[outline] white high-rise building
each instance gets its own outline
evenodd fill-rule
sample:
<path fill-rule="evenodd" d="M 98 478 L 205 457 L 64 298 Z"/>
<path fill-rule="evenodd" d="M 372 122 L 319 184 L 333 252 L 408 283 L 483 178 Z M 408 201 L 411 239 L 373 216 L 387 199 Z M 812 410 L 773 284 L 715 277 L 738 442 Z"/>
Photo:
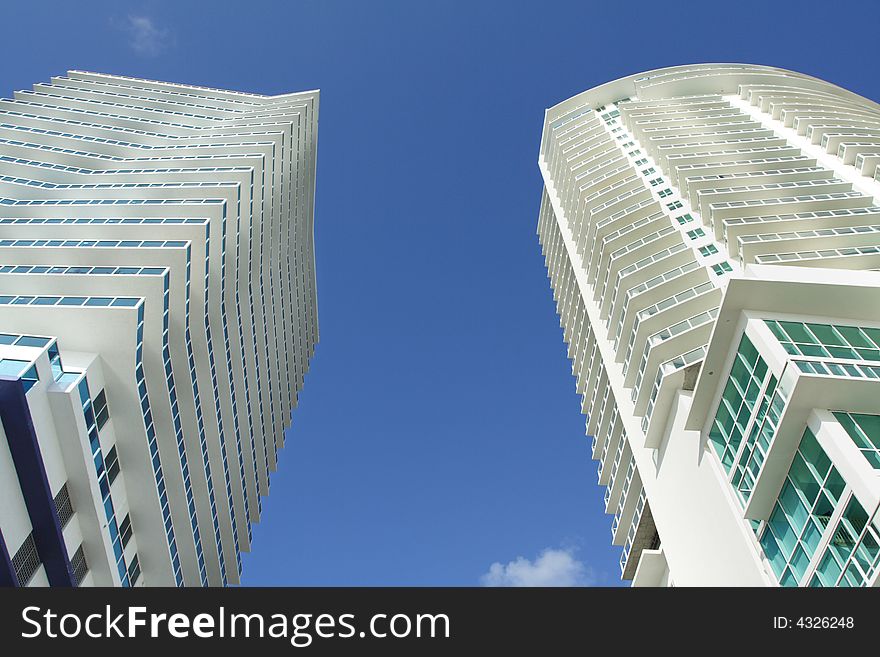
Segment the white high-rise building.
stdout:
<path fill-rule="evenodd" d="M 239 583 L 242 551 L 250 549 L 252 524 L 260 518 L 261 505 L 318 337 L 313 230 L 318 91 L 268 96 L 75 71 L 0 102 L 0 525 L 0 585 L 222 585 Z"/>
<path fill-rule="evenodd" d="M 621 575 L 635 585 L 877 586 L 880 555 L 880 187 L 880 105 L 822 80 L 776 68 L 734 64 L 707 64 L 667 68 L 623 78 L 582 93 L 547 110 L 539 159 L 545 186 L 538 229 L 592 443 L 615 545 L 621 545 Z"/>

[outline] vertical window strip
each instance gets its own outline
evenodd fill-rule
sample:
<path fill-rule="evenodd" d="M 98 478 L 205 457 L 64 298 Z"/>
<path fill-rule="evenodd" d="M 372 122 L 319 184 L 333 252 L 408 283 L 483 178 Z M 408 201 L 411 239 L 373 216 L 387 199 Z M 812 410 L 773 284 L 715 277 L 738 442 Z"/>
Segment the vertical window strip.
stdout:
<path fill-rule="evenodd" d="M 761 535 L 759 541 L 780 584 L 786 587 L 797 586 L 806 581 L 808 568 L 814 555 L 829 531 L 829 526 L 836 509 L 844 502 L 845 482 L 815 438 L 811 430 L 807 428 L 803 435 L 776 502 Z"/>

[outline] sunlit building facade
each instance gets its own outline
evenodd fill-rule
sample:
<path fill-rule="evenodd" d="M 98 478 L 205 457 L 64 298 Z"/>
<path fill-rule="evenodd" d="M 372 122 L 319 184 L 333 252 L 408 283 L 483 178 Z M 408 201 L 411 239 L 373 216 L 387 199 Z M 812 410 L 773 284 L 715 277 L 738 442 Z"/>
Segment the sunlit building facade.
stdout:
<path fill-rule="evenodd" d="M 239 583 L 242 552 L 250 549 L 252 524 L 256 522 L 318 337 L 313 228 L 318 92 L 267 96 L 76 71 L 0 101 L 0 420 L 0 584 L 18 586 L 219 586 Z"/>
<path fill-rule="evenodd" d="M 617 80 L 584 92 L 547 110 L 539 158 L 544 184 L 538 231 L 587 423 L 586 431 L 611 520 L 611 542 L 621 547 L 621 575 L 635 585 L 877 586 L 880 556 L 880 181 L 880 105 L 816 78 L 776 68 L 733 64 L 707 64 L 666 68 Z"/>

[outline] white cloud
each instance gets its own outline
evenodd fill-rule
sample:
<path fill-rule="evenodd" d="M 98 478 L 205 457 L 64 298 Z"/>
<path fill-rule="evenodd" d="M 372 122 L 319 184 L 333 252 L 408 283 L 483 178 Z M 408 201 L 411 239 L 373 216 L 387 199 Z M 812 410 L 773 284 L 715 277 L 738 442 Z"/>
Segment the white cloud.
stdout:
<path fill-rule="evenodd" d="M 166 28 L 159 28 L 151 17 L 129 15 L 124 25 L 125 29 L 131 36 L 130 46 L 136 53 L 147 56 L 156 56 L 166 49 L 171 44 L 171 32 Z"/>
<path fill-rule="evenodd" d="M 481 576 L 480 581 L 483 586 L 492 587 L 539 587 L 543 586 L 558 587 L 589 586 L 595 584 L 596 579 L 591 569 L 574 557 L 574 551 L 570 549 L 556 549 L 546 548 L 532 561 L 521 556 L 505 565 L 499 562 L 492 563 L 488 572 Z"/>

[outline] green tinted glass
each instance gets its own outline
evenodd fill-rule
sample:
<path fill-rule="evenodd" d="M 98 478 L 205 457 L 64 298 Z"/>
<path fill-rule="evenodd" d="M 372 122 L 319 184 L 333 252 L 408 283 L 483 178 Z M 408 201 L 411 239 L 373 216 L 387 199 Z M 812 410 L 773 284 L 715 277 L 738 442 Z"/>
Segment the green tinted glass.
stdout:
<path fill-rule="evenodd" d="M 867 438 L 875 448 L 880 448 L 880 415 L 856 414 L 852 414 L 855 420 Z"/>
<path fill-rule="evenodd" d="M 789 341 L 800 343 L 809 343 L 816 344 L 818 343 L 815 337 L 807 329 L 805 323 L 797 322 L 781 321 L 779 324 L 788 337 Z"/>
<path fill-rule="evenodd" d="M 827 346 L 831 345 L 842 346 L 846 344 L 841 335 L 835 329 L 833 325 L 809 323 L 807 326 L 812 333 L 818 338 L 819 342 Z"/>
<path fill-rule="evenodd" d="M 858 327 L 844 326 L 836 326 L 839 333 L 843 336 L 847 343 L 855 347 L 866 348 L 870 348 L 874 346 L 862 332 Z"/>
<path fill-rule="evenodd" d="M 822 559 L 817 569 L 817 573 L 821 578 L 825 586 L 835 586 L 837 580 L 841 573 L 841 567 L 829 551 Z"/>

